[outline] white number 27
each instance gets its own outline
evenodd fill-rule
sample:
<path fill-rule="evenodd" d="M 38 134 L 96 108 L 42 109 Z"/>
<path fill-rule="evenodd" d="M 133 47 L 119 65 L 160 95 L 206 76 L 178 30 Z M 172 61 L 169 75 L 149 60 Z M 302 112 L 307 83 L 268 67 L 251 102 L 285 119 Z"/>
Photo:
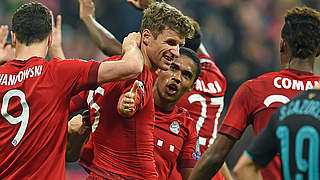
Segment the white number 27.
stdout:
<path fill-rule="evenodd" d="M 11 124 L 17 124 L 21 122 L 20 128 L 19 129 L 16 135 L 11 143 L 14 145 L 12 146 L 17 146 L 21 140 L 24 135 L 28 124 L 29 118 L 29 107 L 25 97 L 25 95 L 21 90 L 13 89 L 11 90 L 10 90 L 3 96 L 3 100 L 1 110 L 1 115 Z M 20 116 L 16 117 L 14 117 L 8 113 L 8 107 L 10 99 L 15 96 L 16 96 L 20 98 L 20 102 L 22 106 L 22 112 Z"/>

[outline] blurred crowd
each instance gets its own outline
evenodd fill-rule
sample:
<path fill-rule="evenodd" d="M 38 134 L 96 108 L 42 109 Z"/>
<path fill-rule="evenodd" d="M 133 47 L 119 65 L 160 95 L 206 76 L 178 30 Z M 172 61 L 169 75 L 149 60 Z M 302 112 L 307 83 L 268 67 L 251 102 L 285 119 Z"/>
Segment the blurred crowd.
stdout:
<path fill-rule="evenodd" d="M 246 80 L 267 72 L 279 70 L 279 46 L 280 30 L 283 24 L 283 16 L 286 10 L 298 5 L 305 5 L 320 10 L 320 0 L 165 0 L 170 4 L 176 7 L 199 22 L 203 36 L 203 42 L 212 57 L 227 79 L 227 90 L 224 103 L 228 104 L 233 94 L 240 84 Z M 97 59 L 102 61 L 105 57 L 93 42 L 90 37 L 84 25 L 79 18 L 79 6 L 77 0 L 38 0 L 49 7 L 55 15 L 61 14 L 63 19 L 63 47 L 67 58 L 78 57 L 85 59 Z M 143 13 L 135 9 L 124 0 L 95 0 L 96 6 L 96 19 L 109 30 L 121 41 L 129 32 L 139 31 L 140 21 Z M 11 18 L 14 11 L 24 2 L 30 1 L 28 0 L 0 0 L 0 24 L 6 24 L 11 25 Z"/>

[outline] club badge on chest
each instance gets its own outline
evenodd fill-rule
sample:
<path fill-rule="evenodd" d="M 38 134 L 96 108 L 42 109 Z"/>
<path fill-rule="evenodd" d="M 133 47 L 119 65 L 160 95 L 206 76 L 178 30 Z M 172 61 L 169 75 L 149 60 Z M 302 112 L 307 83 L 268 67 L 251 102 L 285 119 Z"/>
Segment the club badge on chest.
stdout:
<path fill-rule="evenodd" d="M 180 126 L 178 121 L 173 121 L 170 126 L 170 130 L 176 134 L 178 134 L 180 131 Z"/>

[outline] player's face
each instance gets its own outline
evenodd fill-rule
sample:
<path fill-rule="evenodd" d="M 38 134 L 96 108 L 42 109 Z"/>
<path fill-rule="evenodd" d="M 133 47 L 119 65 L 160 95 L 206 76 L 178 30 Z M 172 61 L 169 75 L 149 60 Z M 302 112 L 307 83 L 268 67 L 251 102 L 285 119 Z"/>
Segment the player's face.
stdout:
<path fill-rule="evenodd" d="M 162 33 L 160 33 L 156 39 L 152 37 L 150 38 L 149 51 L 148 55 L 154 69 L 168 70 L 170 65 L 174 59 L 175 58 L 179 56 L 179 47 L 183 45 L 184 43 L 184 39 L 179 37 L 178 33 L 175 31 L 168 28 L 165 28 Z"/>
<path fill-rule="evenodd" d="M 196 74 L 197 67 L 191 58 L 188 57 L 184 55 L 181 55 L 181 56 L 175 59 L 175 60 L 170 66 L 169 70 L 165 71 L 160 71 L 156 85 L 157 91 L 161 100 L 163 101 L 164 100 L 168 102 L 176 102 L 188 91 L 192 90 L 193 86 L 193 82 Z"/>

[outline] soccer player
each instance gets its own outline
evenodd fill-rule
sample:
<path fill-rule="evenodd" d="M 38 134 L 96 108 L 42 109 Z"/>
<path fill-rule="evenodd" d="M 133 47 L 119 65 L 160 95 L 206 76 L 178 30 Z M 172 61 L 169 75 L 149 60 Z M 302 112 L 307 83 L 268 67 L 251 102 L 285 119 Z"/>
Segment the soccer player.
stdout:
<path fill-rule="evenodd" d="M 116 62 L 107 62 L 101 63 L 94 61 L 85 62 L 80 60 L 63 60 L 55 58 L 48 62 L 44 60 L 52 40 L 52 16 L 48 8 L 39 3 L 28 3 L 21 6 L 14 14 L 12 20 L 12 44 L 16 47 L 15 59 L 7 62 L 0 67 L 0 102 L 1 106 L 0 125 L 0 179 L 43 179 L 48 178 L 61 179 L 65 179 L 65 160 L 64 156 L 67 139 L 66 140 L 67 128 L 67 120 L 69 113 L 69 103 L 71 97 L 84 89 L 95 88 L 100 84 L 118 80 L 122 80 L 136 77 L 142 70 L 144 61 L 139 46 L 141 38 L 139 34 L 131 34 L 124 41 L 122 46 L 124 54 L 123 60 Z"/>
<path fill-rule="evenodd" d="M 181 97 L 188 91 L 192 90 L 193 85 L 200 72 L 200 64 L 199 59 L 196 53 L 190 49 L 182 47 L 180 50 L 180 57 L 176 58 L 167 71 L 155 71 L 158 75 L 153 88 L 155 107 L 154 151 L 156 168 L 159 176 L 158 179 L 164 180 L 171 179 L 187 179 L 198 158 L 199 149 L 199 145 L 196 145 L 197 139 L 196 127 L 195 122 L 189 115 L 187 111 L 183 108 L 176 106 L 176 104 Z M 85 124 L 85 118 L 78 115 L 71 120 L 68 129 L 73 139 L 68 139 L 68 143 L 73 146 L 69 146 L 69 154 L 67 154 L 67 158 L 75 161 L 79 158 L 81 146 L 77 145 L 79 141 L 84 142 L 87 137 L 91 124 Z M 92 150 L 92 137 L 85 146 L 81 157 L 80 164 L 85 164 L 89 167 L 92 162 L 93 153 Z"/>
<path fill-rule="evenodd" d="M 223 75 L 208 54 L 201 42 L 201 34 L 199 25 L 196 21 L 192 20 L 195 30 L 195 35 L 190 39 L 186 39 L 185 47 L 190 48 L 198 53 L 201 60 L 202 69 L 199 80 L 196 81 L 196 85 L 193 90 L 194 91 L 189 92 L 179 101 L 178 106 L 182 106 L 190 112 L 191 117 L 197 120 L 197 131 L 200 137 L 199 138 L 201 154 L 203 154 L 210 144 L 212 144 L 216 136 L 221 113 L 224 105 L 224 96 L 226 89 L 226 81 Z M 102 51 L 107 55 L 111 56 L 121 52 L 121 48 L 120 44 L 108 30 L 103 27 L 95 20 L 94 15 L 95 9 L 92 1 L 83 0 L 79 0 L 80 4 L 80 13 L 79 11 L 80 18 L 86 26 L 91 36 Z M 134 1 L 134 0 L 127 1 L 138 9 L 143 10 L 155 0 L 140 0 Z M 225 163 L 221 169 L 222 175 L 220 172 L 213 178 L 216 180 L 223 179 L 223 175 L 227 179 L 231 179 L 231 175 Z"/>
<path fill-rule="evenodd" d="M 220 128 L 217 138 L 198 162 L 193 171 L 190 179 L 209 179 L 215 174 L 222 164 L 226 156 L 233 146 L 235 142 L 239 139 L 246 128 L 249 124 L 253 124 L 255 137 L 265 127 L 274 111 L 281 105 L 286 103 L 298 93 L 311 88 L 318 83 L 320 77 L 316 76 L 312 73 L 315 59 L 320 53 L 320 17 L 318 12 L 310 8 L 302 7 L 298 7 L 288 11 L 285 17 L 285 23 L 281 33 L 280 51 L 281 57 L 290 57 L 289 58 L 288 68 L 279 72 L 273 72 L 265 74 L 255 79 L 250 80 L 241 85 L 235 94 L 232 99 L 226 116 Z M 262 175 L 264 179 L 281 179 L 280 166 L 280 160 L 277 156 L 269 165 L 262 169 Z M 285 58 L 280 59 L 287 61 Z"/>
<path fill-rule="evenodd" d="M 299 179 L 308 179 L 312 180 L 319 179 L 319 154 L 320 115 L 320 87 L 318 84 L 314 89 L 303 92 L 298 95 L 287 104 L 283 105 L 273 114 L 267 126 L 255 139 L 242 156 L 235 167 L 235 173 L 239 180 L 254 179 L 258 179 L 262 176 L 259 171 L 259 167 L 265 167 L 274 157 L 278 153 L 280 153 L 282 169 L 282 177 L 284 180 Z"/>
<path fill-rule="evenodd" d="M 180 100 L 177 105 L 183 107 L 189 111 L 191 117 L 197 122 L 197 131 L 199 138 L 200 151 L 202 155 L 207 149 L 214 141 L 216 137 L 221 114 L 224 106 L 224 96 L 226 89 L 226 80 L 221 72 L 214 62 L 209 56 L 203 45 L 200 46 L 201 40 L 201 34 L 199 25 L 195 20 L 193 22 L 195 29 L 195 33 L 193 39 L 186 39 L 186 43 L 185 46 L 193 49 L 198 52 L 199 57 L 201 65 L 201 72 L 199 77 L 192 91 L 186 93 Z M 215 180 L 232 179 L 232 178 L 225 162 L 219 172 L 211 179 Z"/>
<path fill-rule="evenodd" d="M 155 105 L 155 110 L 154 150 L 156 167 L 159 175 L 159 180 L 165 180 L 170 179 L 175 180 L 188 178 L 200 154 L 199 146 L 196 142 L 198 137 L 197 135 L 195 122 L 189 115 L 187 111 L 183 108 L 176 106 L 176 104 L 185 93 L 192 90 L 194 84 L 200 73 L 200 64 L 199 59 L 196 53 L 190 49 L 182 47 L 180 50 L 180 57 L 175 59 L 171 65 L 169 70 L 165 71 L 160 71 L 156 80 L 153 90 Z"/>
<path fill-rule="evenodd" d="M 88 178 L 127 179 L 157 179 L 157 174 L 154 162 L 153 147 L 154 107 L 152 91 L 153 82 L 151 73 L 157 69 L 168 70 L 170 65 L 174 58 L 179 56 L 179 46 L 183 45 L 186 37 L 192 36 L 194 30 L 189 18 L 183 15 L 180 11 L 164 2 L 159 3 L 157 2 L 150 5 L 144 12 L 140 31 L 141 33 L 141 50 L 146 63 L 143 72 L 135 79 L 113 83 L 103 84 L 94 91 L 86 91 L 73 98 L 73 102 L 71 106 L 72 111 L 88 107 L 90 111 L 90 117 L 92 121 L 93 130 L 91 135 L 93 147 L 94 157 L 90 166 L 82 165 L 91 171 Z M 134 92 L 138 92 L 135 98 L 135 105 L 132 107 L 127 105 L 126 99 Z M 120 56 L 113 56 L 106 61 L 115 61 L 122 58 Z M 93 1 L 84 1 L 90 4 Z M 82 2 L 80 0 L 80 9 Z"/>

